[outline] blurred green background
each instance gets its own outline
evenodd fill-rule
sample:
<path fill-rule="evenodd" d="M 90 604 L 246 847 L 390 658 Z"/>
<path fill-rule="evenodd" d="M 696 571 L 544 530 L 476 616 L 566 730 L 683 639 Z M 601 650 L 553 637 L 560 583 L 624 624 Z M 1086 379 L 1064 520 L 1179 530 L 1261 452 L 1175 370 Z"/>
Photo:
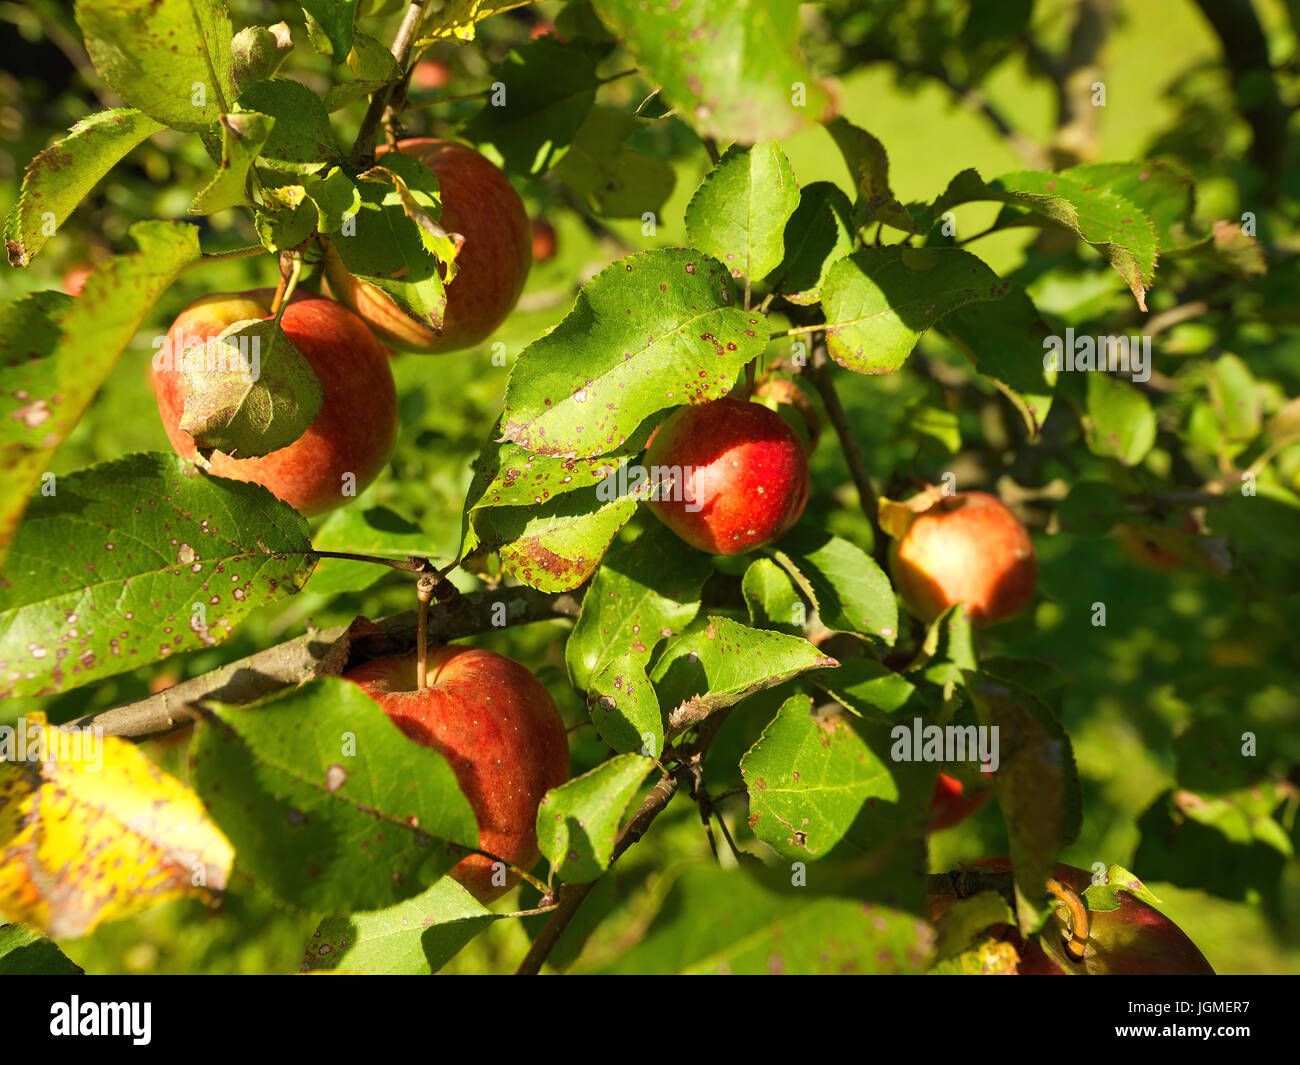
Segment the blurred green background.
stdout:
<path fill-rule="evenodd" d="M 1203 850 L 1192 864 L 1162 857 L 1159 818 L 1142 814 L 1177 781 L 1178 737 L 1196 719 L 1270 732 L 1293 764 L 1300 760 L 1300 715 L 1295 644 L 1237 575 L 1224 582 L 1192 568 L 1165 575 L 1136 567 L 1113 539 L 1054 532 L 1044 507 L 1035 532 L 1042 568 L 1040 603 L 1031 615 L 989 634 L 985 649 L 1051 661 L 1075 678 L 1061 704 L 1084 783 L 1084 832 L 1063 858 L 1076 866 L 1120 862 L 1143 878 L 1220 972 L 1300 972 L 1300 863 L 1255 840 L 1238 841 L 1226 852 Z M 1107 105 L 1099 114 L 1100 160 L 1171 157 L 1197 176 L 1203 222 L 1251 211 L 1240 163 L 1249 132 L 1236 114 L 1214 34 L 1188 0 L 1125 1 L 1105 54 Z M 963 486 L 1018 486 L 1031 494 L 1097 474 L 1101 467 L 1063 423 L 1036 448 L 1025 447 L 1009 406 L 942 342 L 929 336 L 903 372 L 886 378 L 839 374 L 839 387 L 873 475 L 886 485 L 956 470 Z M 450 356 L 394 359 L 403 417 L 395 459 L 355 507 L 386 506 L 420 527 L 432 556 L 454 557 L 471 462 L 500 409 L 508 367 L 494 365 L 487 345 Z M 176 902 L 61 946 L 89 972 L 284 972 L 297 970 L 317 916 L 291 913 L 250 884 L 237 884 L 220 911 Z M 959 170 L 974 166 L 986 179 L 1026 164 L 985 119 L 933 79 L 901 79 L 890 63 L 839 72 L 841 111 L 889 149 L 893 191 L 904 201 L 933 199 Z M 495 337 L 510 359 L 564 315 L 580 282 L 626 251 L 684 243 L 683 210 L 710 162 L 696 137 L 674 118 L 646 124 L 640 147 L 673 161 L 678 181 L 651 238 L 634 222 L 584 220 L 549 179 L 519 186 L 533 214 L 558 229 L 558 256 L 533 270 L 519 308 Z M 0 95 L 0 209 L 9 210 L 25 163 L 74 121 L 100 107 L 64 5 L 0 3 L 0 35 L 10 39 Z M 128 246 L 127 226 L 143 217 L 180 218 L 212 166 L 198 139 L 168 132 L 137 149 L 108 177 L 27 271 L 0 270 L 0 299 L 60 285 L 66 270 Z M 131 451 L 168 449 L 145 378 L 154 339 L 185 304 L 206 293 L 272 285 L 275 263 L 268 257 L 210 265 L 184 274 L 162 301 L 53 465 L 59 475 Z M 364 594 L 305 594 L 257 613 L 225 644 L 58 697 L 0 703 L 0 723 L 37 708 L 62 721 L 128 699 L 316 626 L 396 612 L 414 605 L 407 579 L 381 572 Z M 709 854 L 696 812 L 680 801 L 627 856 L 584 910 L 584 926 L 557 955 L 579 971 L 599 968 L 637 938 L 682 865 Z M 1300 393 L 1300 344 L 1281 326 L 1243 321 L 1229 341 L 1219 327 L 1175 327 L 1157 342 L 1157 367 L 1172 376 L 1213 344 L 1231 344 L 1279 400 Z M 1091 269 L 1029 286 L 1041 309 L 1106 334 L 1132 326 L 1131 299 L 1113 272 Z M 982 89 L 1016 125 L 1041 143 L 1051 139 L 1055 103 L 1051 87 L 1014 54 L 992 67 Z M 812 520 L 866 546 L 871 536 L 832 436 L 813 455 Z M 538 670 L 571 724 L 586 716 L 563 668 L 564 627 L 544 624 L 481 639 Z M 476 45 L 434 51 L 453 71 L 449 93 L 474 92 L 489 83 L 491 67 L 531 31 L 528 19 L 501 17 L 482 25 Z M 845 62 L 841 49 L 879 4 L 807 5 L 810 55 L 827 70 Z M 235 26 L 289 20 L 297 46 L 284 71 L 322 90 L 329 67 L 307 47 L 300 9 L 291 3 L 231 1 Z M 931 838 L 931 869 L 1007 850 L 1005 833 L 994 805 L 969 822 Z M 443 971 L 490 972 L 513 967 L 528 947 L 519 922 L 499 922 L 480 935 Z M 847 187 L 848 171 L 826 132 L 817 128 L 783 143 L 801 184 L 828 179 Z M 772 695 L 750 700 L 730 721 L 719 748 L 744 750 L 780 702 Z M 1020 269 L 1035 233 L 1016 229 L 973 246 L 1000 273 Z M 255 243 L 249 218 L 231 210 L 201 221 L 205 249 Z M 1257 3 L 1277 63 L 1292 63 L 1297 40 L 1282 3 Z M 1073 3 L 1040 0 L 1032 22 L 1046 47 L 1062 47 Z M 411 133 L 448 133 L 474 106 L 450 104 L 409 114 Z M 600 102 L 631 111 L 649 90 L 638 78 L 607 85 Z M 1170 474 L 1170 451 L 1163 437 L 1133 480 L 1152 485 Z M 183 777 L 186 736 L 149 744 L 164 767 Z M 575 773 L 601 760 L 604 747 L 585 729 L 574 732 Z M 743 796 L 722 806 L 740 845 L 762 850 L 747 831 Z M 960 232 L 983 228 L 996 212 L 985 204 L 958 211 Z M 1270 476 L 1300 489 L 1300 457 L 1280 459 Z M 334 116 L 339 140 L 348 144 L 361 115 L 356 105 Z M 1211 895 L 1204 865 L 1227 861 L 1232 882 Z M 1091 603 L 1107 603 L 1107 627 L 1087 624 Z M 1293 845 L 1297 839 L 1294 796 L 1284 825 Z M 709 782 L 714 794 L 739 784 L 720 775 Z M 944 431 L 918 431 L 921 411 Z M 1152 310 L 1166 306 L 1158 272 Z M 1280 219 L 1275 237 L 1285 244 L 1291 223 Z M 551 18 L 561 5 L 545 2 L 534 11 Z M 608 913 L 579 953 L 581 935 Z"/>

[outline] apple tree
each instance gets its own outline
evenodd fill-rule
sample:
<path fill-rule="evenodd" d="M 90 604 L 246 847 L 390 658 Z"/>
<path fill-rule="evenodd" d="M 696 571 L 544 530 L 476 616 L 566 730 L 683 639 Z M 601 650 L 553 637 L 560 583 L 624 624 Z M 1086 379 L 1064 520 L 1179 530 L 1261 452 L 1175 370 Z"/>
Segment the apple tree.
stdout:
<path fill-rule="evenodd" d="M 1245 1 L 1069 2 L 524 0 L 42 0 L 2 15 L 29 48 L 0 86 L 8 178 L 0 407 L 0 972 L 34 955 L 65 971 L 948 973 L 1295 971 L 1299 737 L 1294 643 L 1300 612 L 1300 339 L 1296 324 L 1295 39 Z M 1184 45 L 1146 64 L 1152 25 Z"/>

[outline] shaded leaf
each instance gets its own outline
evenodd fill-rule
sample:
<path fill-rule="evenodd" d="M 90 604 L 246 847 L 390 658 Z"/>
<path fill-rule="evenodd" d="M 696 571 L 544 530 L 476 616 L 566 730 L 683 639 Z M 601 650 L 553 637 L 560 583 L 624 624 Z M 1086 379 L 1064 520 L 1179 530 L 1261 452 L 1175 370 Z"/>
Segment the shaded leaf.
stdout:
<path fill-rule="evenodd" d="M 618 754 L 586 773 L 548 791 L 541 800 L 537 814 L 536 827 L 539 847 L 553 869 L 565 882 L 578 883 L 594 880 L 608 867 L 624 813 L 649 772 L 655 768 L 654 760 L 637 754 Z"/>
<path fill-rule="evenodd" d="M 256 112 L 248 111 L 220 116 L 219 122 L 222 132 L 222 155 L 218 172 L 206 187 L 196 194 L 188 210 L 194 214 L 210 214 L 234 206 L 254 206 L 247 188 L 249 170 L 265 144 L 275 123 L 274 119 Z"/>

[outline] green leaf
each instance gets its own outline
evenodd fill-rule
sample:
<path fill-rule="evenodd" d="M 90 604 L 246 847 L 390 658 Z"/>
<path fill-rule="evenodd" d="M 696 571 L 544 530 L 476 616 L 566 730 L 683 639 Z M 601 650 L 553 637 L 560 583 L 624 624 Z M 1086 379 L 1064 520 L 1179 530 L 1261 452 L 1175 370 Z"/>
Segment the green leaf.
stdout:
<path fill-rule="evenodd" d="M 438 972 L 463 947 L 501 915 L 490 913 L 461 884 L 445 876 L 419 895 L 382 910 L 366 911 L 322 919 L 307 947 L 302 971 L 342 970 L 346 972 L 379 975 L 427 975 Z"/>
<path fill-rule="evenodd" d="M 749 147 L 733 144 L 705 178 L 687 206 L 685 221 L 690 246 L 703 250 L 728 267 L 734 278 L 760 279 L 780 265 L 784 254 L 784 229 L 799 203 L 799 191 L 791 163 L 775 142 L 765 142 Z"/>
<path fill-rule="evenodd" d="M 1089 372 L 1087 380 L 1088 447 L 1094 454 L 1117 459 L 1128 467 L 1139 464 L 1155 443 L 1157 426 L 1156 416 L 1146 395 L 1133 385 L 1101 372 Z"/>
<path fill-rule="evenodd" d="M 590 771 L 546 792 L 538 808 L 536 826 L 539 847 L 557 875 L 566 883 L 584 883 L 598 878 L 609 865 L 623 815 L 649 772 L 655 768 L 654 760 L 637 754 L 619 754 Z"/>
<path fill-rule="evenodd" d="M 553 170 L 592 212 L 605 218 L 641 218 L 646 214 L 656 215 L 672 193 L 677 173 L 665 160 L 643 154 L 629 147 L 627 141 L 630 135 L 641 128 L 643 121 L 622 112 L 594 105 L 572 138 L 569 148 Z"/>
<path fill-rule="evenodd" d="M 198 453 L 208 460 L 217 449 L 234 458 L 264 456 L 298 440 L 320 412 L 323 399 L 321 384 L 312 368 L 274 320 L 247 320 L 233 323 L 216 337 L 178 353 L 185 380 L 185 402 L 179 428 L 193 437 Z"/>
<path fill-rule="evenodd" d="M 926 921 L 896 909 L 855 899 L 818 895 L 807 888 L 777 884 L 775 876 L 756 877 L 744 869 L 726 870 L 710 863 L 690 865 L 672 884 L 643 939 L 601 973 L 654 974 L 773 974 L 916 973 L 928 965 L 934 933 Z"/>
<path fill-rule="evenodd" d="M 952 311 L 942 319 L 941 329 L 957 342 L 978 372 L 992 381 L 1020 413 L 1031 436 L 1039 432 L 1050 410 L 1057 371 L 1044 369 L 1045 339 L 1051 331 L 1024 290 L 1013 285 L 1002 299 L 971 303 Z"/>
<path fill-rule="evenodd" d="M 43 936 L 34 928 L 21 924 L 1 924 L 0 929 L 0 975 L 17 976 L 60 975 L 81 975 L 84 971 L 64 955 L 53 941 Z"/>
<path fill-rule="evenodd" d="M 324 520 L 311 538 L 315 550 L 357 553 L 398 560 L 413 556 L 428 557 L 434 555 L 435 538 L 389 508 L 378 506 L 363 510 L 356 506 L 348 506 L 335 511 Z M 372 563 L 344 559 L 322 558 L 311 576 L 311 591 L 317 594 L 330 595 L 348 591 L 360 591 L 386 576 L 391 571 Z"/>
<path fill-rule="evenodd" d="M 812 678 L 814 683 L 847 709 L 860 715 L 877 710 L 891 714 L 904 709 L 917 711 L 920 706 L 919 694 L 915 685 L 904 676 L 869 658 L 859 658 L 843 661 L 839 669 L 820 672 Z"/>
<path fill-rule="evenodd" d="M 332 86 L 326 96 L 325 101 L 326 110 L 332 113 L 352 101 L 371 94 L 382 87 L 399 80 L 404 72 L 386 45 L 370 35 L 356 31 L 349 51 L 344 53 L 352 79 Z"/>
<path fill-rule="evenodd" d="M 345 170 L 337 165 L 325 171 L 304 176 L 303 186 L 317 212 L 315 223 L 321 233 L 337 234 L 344 226 L 350 217 L 358 214 L 362 206 L 361 191 Z M 416 186 L 422 189 L 428 184 L 432 175 L 428 177 L 422 175 Z"/>
<path fill-rule="evenodd" d="M 978 679 L 967 688 L 981 726 L 997 729 L 1000 763 L 993 773 L 993 788 L 1007 828 L 1015 876 L 1017 920 L 1023 932 L 1036 928 L 1041 912 L 1044 887 L 1058 851 L 1077 836 L 1081 822 L 1081 804 L 1078 775 L 1069 738 L 1048 707 L 1027 692 L 1002 681 Z"/>
<path fill-rule="evenodd" d="M 305 519 L 259 485 L 205 476 L 192 465 L 173 455 L 141 454 L 105 463 L 50 481 L 53 491 L 34 499 L 15 537 L 0 594 L 0 697 L 58 692 L 88 684 L 184 651 L 218 644 L 255 608 L 298 591 L 313 566 Z"/>
<path fill-rule="evenodd" d="M 21 191 L 10 212 L 5 227 L 6 247 L 10 266 L 27 266 L 48 239 L 96 184 L 128 153 L 148 137 L 166 127 L 137 110 L 124 108 L 99 112 L 76 123 L 66 136 L 34 157 L 26 167 Z"/>
<path fill-rule="evenodd" d="M 582 288 L 572 310 L 557 327 L 525 348 L 514 364 L 507 387 L 502 437 L 541 454 L 583 457 L 606 454 L 622 445 L 648 416 L 673 405 L 719 399 L 730 390 L 740 369 L 766 347 L 768 333 L 761 315 L 736 308 L 729 273 L 713 259 L 688 249 L 661 249 L 626 257 L 608 266 Z"/>
<path fill-rule="evenodd" d="M 599 736 L 617 753 L 637 753 L 654 758 L 660 757 L 664 749 L 664 731 L 662 715 L 656 694 L 645 673 L 643 661 L 638 655 L 624 654 L 604 661 L 587 683 L 589 713 Z"/>
<path fill-rule="evenodd" d="M 838 661 L 822 654 L 807 640 L 767 630 L 754 629 L 727 618 L 711 616 L 704 622 L 669 643 L 650 674 L 663 709 L 669 712 L 669 732 L 675 735 L 701 721 L 715 710 L 736 704 L 747 696 L 810 671 L 837 667 Z"/>
<path fill-rule="evenodd" d="M 1224 353 L 1207 367 L 1208 393 L 1227 439 L 1235 443 L 1249 442 L 1259 435 L 1262 427 L 1262 409 L 1259 386 L 1246 363 L 1237 355 Z"/>
<path fill-rule="evenodd" d="M 772 553 L 783 566 L 794 568 L 803 579 L 822 624 L 833 631 L 873 636 L 891 647 L 897 638 L 898 628 L 897 602 L 888 578 L 872 558 L 850 542 L 802 524 L 782 539 Z"/>
<path fill-rule="evenodd" d="M 902 836 L 919 833 L 926 820 L 934 775 L 933 765 L 895 762 L 890 758 L 890 727 L 878 714 L 867 721 L 832 707 L 815 710 L 810 697 L 798 694 L 785 701 L 756 744 L 743 756 L 740 766 L 750 802 L 749 825 L 756 835 L 784 858 L 814 860 L 825 857 L 839 846 L 854 856 L 884 848 Z"/>
<path fill-rule="evenodd" d="M 241 205 L 255 206 L 248 192 L 248 172 L 267 141 L 275 124 L 275 119 L 255 112 L 248 111 L 219 116 L 222 133 L 222 156 L 218 172 L 209 184 L 195 196 L 189 207 L 190 214 L 211 214 L 227 208 Z"/>
<path fill-rule="evenodd" d="M 195 131 L 208 127 L 230 109 L 236 96 L 232 74 L 230 20 L 222 0 L 76 0 L 76 19 L 84 34 L 86 49 L 97 72 L 124 101 L 157 121 L 178 130 Z"/>
<path fill-rule="evenodd" d="M 337 255 L 326 255 L 325 266 L 332 285 L 341 269 L 376 286 L 390 297 L 412 319 L 435 330 L 441 330 L 446 306 L 446 291 L 439 267 L 439 254 L 450 255 L 452 242 L 436 223 L 441 211 L 437 178 L 423 163 L 412 157 L 391 151 L 383 157 L 383 165 L 354 187 L 361 201 L 353 225 L 330 234 L 331 247 Z M 321 230 L 328 233 L 338 207 L 347 202 L 352 191 L 346 175 L 332 173 L 322 182 L 308 184 L 309 195 L 320 195 Z"/>
<path fill-rule="evenodd" d="M 260 163 L 268 168 L 299 178 L 341 161 L 341 154 L 334 136 L 324 104 L 320 97 L 298 81 L 287 78 L 274 78 L 254 83 L 238 97 L 239 110 L 257 112 L 272 117 L 275 123 L 263 148 Z"/>
<path fill-rule="evenodd" d="M 1192 215 L 1195 204 L 1195 190 L 1191 177 L 1167 162 L 1149 160 L 1140 162 L 1100 163 L 1072 167 L 1062 172 L 1085 185 L 1089 189 L 1100 186 L 1134 204 L 1144 212 L 1154 225 L 1161 254 L 1191 247 L 1201 239 L 1191 235 Z"/>
<path fill-rule="evenodd" d="M 0 400 L 0 463 L 6 471 L 0 499 L 0 563 L 28 497 L 49 467 L 50 457 L 78 420 L 153 306 L 183 268 L 201 257 L 196 226 L 153 220 L 135 225 L 129 230 L 140 251 L 107 259 L 90 275 L 81 296 L 74 300 L 57 293 L 39 293 L 0 308 L 0 362 L 3 378 Z"/>
<path fill-rule="evenodd" d="M 822 288 L 831 265 L 851 251 L 853 243 L 852 207 L 844 192 L 831 182 L 814 182 L 801 189 L 798 207 L 786 224 L 783 236 L 783 260 L 767 279 L 772 289 L 780 292 L 793 303 L 803 305 L 820 302 Z"/>
<path fill-rule="evenodd" d="M 237 33 L 231 43 L 232 77 L 237 95 L 256 82 L 273 77 L 293 46 L 290 29 L 287 23 L 282 21 L 269 27 L 249 26 Z"/>
<path fill-rule="evenodd" d="M 492 93 L 482 109 L 472 116 L 462 129 L 466 138 L 479 146 L 490 146 L 501 157 L 505 171 L 525 175 L 538 175 L 559 161 L 586 118 L 594 102 L 599 81 L 595 71 L 602 51 L 588 42 L 562 43 L 552 37 L 543 37 L 514 48 L 495 72 Z"/>
<path fill-rule="evenodd" d="M 938 925 L 939 937 L 935 956 L 942 961 L 967 951 L 980 933 L 995 924 L 1014 924 L 1014 917 L 1005 899 L 995 891 L 982 891 L 970 897 L 954 901 L 944 913 Z"/>
<path fill-rule="evenodd" d="M 888 157 L 883 145 L 872 135 L 842 118 L 837 118 L 826 126 L 839 149 L 847 165 L 857 193 L 854 218 L 857 228 L 880 222 L 910 233 L 921 234 L 923 230 L 893 194 L 888 182 Z"/>
<path fill-rule="evenodd" d="M 591 679 L 604 664 L 628 655 L 644 667 L 661 639 L 677 635 L 697 616 L 701 590 L 713 569 L 708 556 L 686 549 L 673 532 L 655 522 L 633 541 L 617 543 L 607 552 L 583 601 L 581 611 L 567 642 L 565 656 L 570 678 L 576 688 L 586 690 Z"/>
<path fill-rule="evenodd" d="M 1073 233 L 1096 248 L 1127 283 L 1142 310 L 1146 310 L 1145 293 L 1151 285 L 1158 249 L 1155 225 L 1134 203 L 1106 189 L 1088 186 L 1082 181 L 1063 173 L 1030 171 L 1008 173 L 986 184 L 972 168 L 958 174 L 931 209 L 931 218 L 937 218 L 952 207 L 967 202 L 988 201 L 1005 203 L 1014 209 L 999 216 L 998 226 L 1049 223 Z"/>
<path fill-rule="evenodd" d="M 254 224 L 261 243 L 271 252 L 297 248 L 317 230 L 318 214 L 316 204 L 308 197 L 304 185 L 290 185 L 263 188 L 263 200 L 268 206 L 255 212 Z"/>
<path fill-rule="evenodd" d="M 1121 904 L 1119 894 L 1121 890 L 1153 906 L 1161 906 L 1161 900 L 1156 896 L 1132 873 L 1120 865 L 1112 864 L 1106 870 L 1103 881 L 1099 882 L 1095 879 L 1083 893 L 1089 912 L 1104 912 L 1118 909 Z"/>
<path fill-rule="evenodd" d="M 792 635 L 802 635 L 807 623 L 807 610 L 804 601 L 788 574 L 771 558 L 757 558 L 745 571 L 742 580 L 742 594 L 746 602 L 751 626 L 783 632 Z"/>
<path fill-rule="evenodd" d="M 595 0 L 597 13 L 644 67 L 651 83 L 660 85 L 683 117 L 702 135 L 744 143 L 782 139 L 822 120 L 834 107 L 824 88 L 806 67 L 799 49 L 799 4 L 793 0 Z"/>
<path fill-rule="evenodd" d="M 926 330 L 952 310 L 977 301 L 999 300 L 1010 290 L 1010 283 L 1000 278 L 974 255 L 956 248 L 916 248 L 889 246 L 865 248 L 836 262 L 828 272 L 821 297 L 827 320 L 826 335 L 830 354 L 842 366 L 860 373 L 892 373 L 899 369 Z"/>
<path fill-rule="evenodd" d="M 577 587 L 594 572 L 611 541 L 635 510 L 636 500 L 624 498 L 607 503 L 599 499 L 594 488 L 558 496 L 539 506 L 485 508 L 477 511 L 462 550 L 478 549 L 498 552 L 503 568 L 522 583 L 543 591 L 566 591 Z"/>
<path fill-rule="evenodd" d="M 440 753 L 411 741 L 359 687 L 335 677 L 319 677 L 294 690 L 246 707 L 220 706 L 207 710 L 191 753 L 191 780 L 210 812 L 235 847 L 240 864 L 285 902 L 310 910 L 382 909 L 418 894 L 454 866 L 466 849 L 477 849 L 479 826 L 450 766 Z"/>
<path fill-rule="evenodd" d="M 357 4 L 359 0 L 300 0 L 301 7 L 316 21 L 328 42 L 335 64 L 339 63 L 348 57 L 353 44 Z"/>

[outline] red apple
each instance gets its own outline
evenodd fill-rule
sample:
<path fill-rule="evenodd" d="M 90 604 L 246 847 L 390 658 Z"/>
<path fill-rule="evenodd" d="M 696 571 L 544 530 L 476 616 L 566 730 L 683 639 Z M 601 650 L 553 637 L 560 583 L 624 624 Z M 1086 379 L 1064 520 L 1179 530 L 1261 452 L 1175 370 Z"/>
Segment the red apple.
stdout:
<path fill-rule="evenodd" d="M 235 459 L 217 450 L 211 458 L 211 474 L 260 484 L 305 515 L 319 514 L 344 504 L 352 497 L 344 494 L 346 474 L 353 474 L 358 494 L 383 470 L 395 444 L 397 425 L 397 398 L 387 353 L 356 315 L 332 300 L 303 295 L 291 300 L 281 320 L 282 330 L 315 371 L 323 391 L 322 409 L 298 441 L 265 456 Z M 167 358 L 179 355 L 179 347 L 213 338 L 238 320 L 270 318 L 271 290 L 214 295 L 196 301 L 178 315 L 155 359 L 151 376 L 164 429 L 178 454 L 193 461 L 198 455 L 192 436 L 179 428 L 186 395 L 186 379 Z"/>
<path fill-rule="evenodd" d="M 63 292 L 75 297 L 80 295 L 88 278 L 94 269 L 92 265 L 82 264 L 71 267 L 63 276 L 62 282 Z"/>
<path fill-rule="evenodd" d="M 413 89 L 424 91 L 445 87 L 451 79 L 451 72 L 449 67 L 444 63 L 432 60 L 422 60 L 413 68 L 410 84 Z"/>
<path fill-rule="evenodd" d="M 1188 936 L 1157 909 L 1126 892 L 1120 892 L 1118 909 L 1089 913 L 1089 937 L 1080 962 L 1064 962 L 1046 952 L 1036 941 L 1025 941 L 1014 928 L 998 924 L 989 931 L 1013 943 L 1020 955 L 1020 975 L 1062 975 L 1071 972 L 1083 975 L 1215 975 L 1211 966 Z M 1089 872 L 1056 862 L 1051 876 L 1082 895 L 1092 882 Z M 1069 921 L 1063 906 L 1057 906 L 1042 933 L 1066 939 L 1069 934 Z M 994 873 L 1012 871 L 1011 858 L 1004 856 L 977 860 L 972 867 Z M 932 920 L 937 920 L 956 898 L 950 892 L 932 893 L 929 899 Z"/>
<path fill-rule="evenodd" d="M 446 756 L 475 814 L 480 829 L 479 848 L 519 868 L 530 869 L 540 857 L 536 835 L 536 814 L 544 793 L 569 779 L 569 753 L 565 726 L 547 690 L 523 665 L 492 651 L 466 646 L 447 646 L 428 653 L 426 689 L 417 690 L 415 654 L 386 657 L 363 664 L 344 674 L 377 702 L 407 737 Z M 470 854 L 449 873 L 481 901 L 488 902 L 504 893 L 518 879 L 512 875 L 494 885 L 491 858 Z"/>
<path fill-rule="evenodd" d="M 929 815 L 929 832 L 938 831 L 952 827 L 965 820 L 983 807 L 990 799 L 992 791 L 988 789 L 967 796 L 962 781 L 941 771 L 937 777 Z"/>
<path fill-rule="evenodd" d="M 348 274 L 334 249 L 328 250 L 324 262 L 329 293 L 357 313 L 383 343 L 397 350 L 424 354 L 441 353 L 473 347 L 499 328 L 516 303 L 531 266 L 532 237 L 524 205 L 504 174 L 481 154 L 456 142 L 414 137 L 398 142 L 398 150 L 420 160 L 438 176 L 442 207 L 440 224 L 446 232 L 460 234 L 465 240 L 457 258 L 458 273 L 446 289 L 447 299 L 443 328 L 439 333 L 408 317 L 389 296 L 375 286 Z M 375 155 L 382 156 L 388 147 L 380 146 Z"/>
<path fill-rule="evenodd" d="M 889 567 L 894 583 L 908 610 L 927 623 L 956 603 L 963 603 L 973 625 L 988 625 L 1013 616 L 1025 608 L 1035 595 L 1038 569 L 1032 541 L 1026 528 L 1000 500 L 984 492 L 965 492 L 942 497 L 911 519 L 904 533 L 889 545 Z"/>
<path fill-rule="evenodd" d="M 544 219 L 536 218 L 531 221 L 531 227 L 532 241 L 531 246 L 532 258 L 535 263 L 547 262 L 555 256 L 557 248 L 557 235 L 553 226 Z"/>
<path fill-rule="evenodd" d="M 810 474 L 805 451 L 795 431 L 779 415 L 763 405 L 725 397 L 713 402 L 680 408 L 655 430 L 643 460 L 658 497 L 648 502 L 653 513 L 686 542 L 703 551 L 725 555 L 740 554 L 777 540 L 798 520 L 807 501 Z"/>

